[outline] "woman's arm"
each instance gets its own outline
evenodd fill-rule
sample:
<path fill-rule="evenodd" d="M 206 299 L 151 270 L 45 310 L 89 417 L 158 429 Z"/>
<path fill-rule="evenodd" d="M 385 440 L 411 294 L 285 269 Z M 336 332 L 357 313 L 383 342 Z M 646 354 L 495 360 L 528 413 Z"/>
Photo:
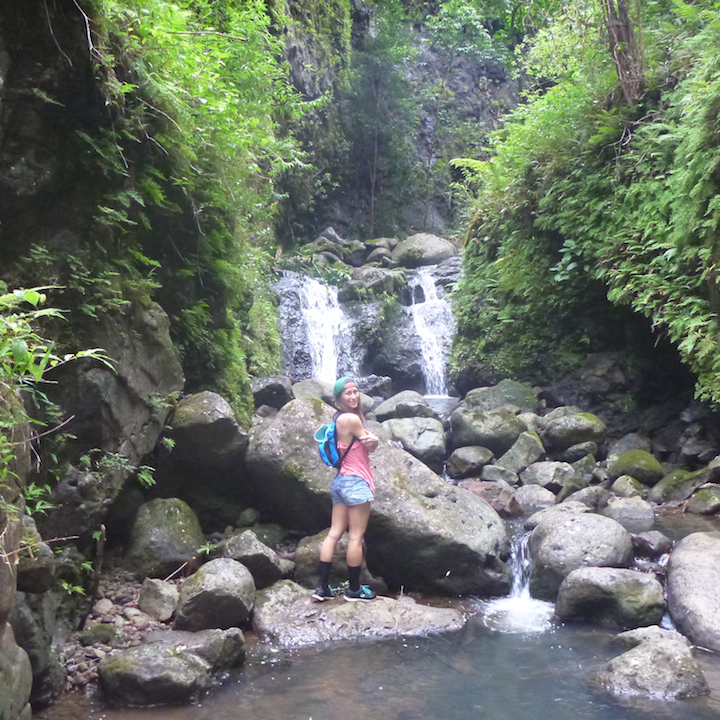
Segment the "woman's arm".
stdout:
<path fill-rule="evenodd" d="M 338 440 L 348 446 L 352 441 L 353 437 L 357 438 L 369 452 L 373 452 L 377 447 L 379 440 L 377 436 L 366 429 L 359 416 L 352 413 L 343 413 L 337 420 Z"/>

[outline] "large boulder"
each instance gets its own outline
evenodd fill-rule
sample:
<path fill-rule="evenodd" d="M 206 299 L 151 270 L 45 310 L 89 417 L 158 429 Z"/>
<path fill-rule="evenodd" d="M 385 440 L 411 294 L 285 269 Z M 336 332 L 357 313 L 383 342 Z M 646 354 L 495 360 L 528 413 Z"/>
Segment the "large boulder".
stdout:
<path fill-rule="evenodd" d="M 424 635 L 459 630 L 465 623 L 461 613 L 454 609 L 423 606 L 406 597 L 400 601 L 382 596 L 370 603 L 345 603 L 341 599 L 317 605 L 311 602 L 311 592 L 290 581 L 282 581 L 259 593 L 253 618 L 253 629 L 261 640 L 284 647 L 300 647 L 329 641 Z"/>
<path fill-rule="evenodd" d="M 268 376 L 256 378 L 252 381 L 252 390 L 255 408 L 264 405 L 278 409 L 295 397 L 292 385 L 290 378 L 283 376 Z"/>
<path fill-rule="evenodd" d="M 654 486 L 663 476 L 663 470 L 657 459 L 647 451 L 640 449 L 634 449 L 623 453 L 608 464 L 608 475 L 611 480 L 615 480 L 623 475 L 629 475 L 645 485 Z"/>
<path fill-rule="evenodd" d="M 627 529 L 632 532 L 642 532 L 650 530 L 653 526 L 655 521 L 654 511 L 651 505 L 639 497 L 631 497 L 629 498 L 611 498 L 607 505 L 602 511 L 603 515 L 617 521 Z"/>
<path fill-rule="evenodd" d="M 196 516 L 190 507 L 184 501 L 174 498 L 163 499 L 159 498 L 144 504 L 140 509 L 132 529 L 130 546 L 124 559 L 124 565 L 131 571 L 141 577 L 166 577 L 195 556 L 197 550 L 205 544 L 205 539 Z"/>
<path fill-rule="evenodd" d="M 556 496 L 549 490 L 538 485 L 523 485 L 515 490 L 514 494 L 514 498 L 524 513 L 552 506 L 556 503 Z"/>
<path fill-rule="evenodd" d="M 463 402 L 466 407 L 478 412 L 489 412 L 508 405 L 518 406 L 522 412 L 536 413 L 539 408 L 539 401 L 536 393 L 529 385 L 509 379 L 505 379 L 494 386 L 471 389 L 466 395 Z"/>
<path fill-rule="evenodd" d="M 496 462 L 496 464 L 513 472 L 518 473 L 542 458 L 546 452 L 537 434 L 528 432 L 522 432 L 511 448 L 502 455 Z"/>
<path fill-rule="evenodd" d="M 496 457 L 500 457 L 512 447 L 522 433 L 526 431 L 526 426 L 514 413 L 506 410 L 501 410 L 484 413 L 477 412 L 464 406 L 460 406 L 451 414 L 451 447 L 456 448 L 464 446 L 477 445 L 488 448 Z"/>
<path fill-rule="evenodd" d="M 349 279 L 344 282 L 338 293 L 338 299 L 343 302 L 354 300 L 366 300 L 368 296 L 385 294 L 392 295 L 402 288 L 405 283 L 402 273 L 394 270 L 367 265 L 353 269 Z"/>
<path fill-rule="evenodd" d="M 483 468 L 494 460 L 493 453 L 486 448 L 479 446 L 463 446 L 453 451 L 447 461 L 447 465 L 446 469 L 448 476 L 454 479 L 459 479 L 479 476 Z"/>
<path fill-rule="evenodd" d="M 178 604 L 179 598 L 179 592 L 177 586 L 169 582 L 153 578 L 146 578 L 141 586 L 138 604 L 141 611 L 154 618 L 162 622 L 169 620 L 174 614 Z"/>
<path fill-rule="evenodd" d="M 531 464 L 520 473 L 520 479 L 524 485 L 538 485 L 549 489 L 552 491 L 557 492 L 564 487 L 566 483 L 572 479 L 575 475 L 575 470 L 569 463 L 554 461 L 539 461 Z"/>
<path fill-rule="evenodd" d="M 222 546 L 222 555 L 242 563 L 252 574 L 256 588 L 260 589 L 271 585 L 281 578 L 287 578 L 292 574 L 294 567 L 293 562 L 279 557 L 275 551 L 260 541 L 254 531 L 249 529 L 227 540 Z"/>
<path fill-rule="evenodd" d="M 677 628 L 695 644 L 707 648 L 716 652 L 720 651 L 720 562 L 720 532 L 694 533 L 681 540 L 672 551 L 668 568 L 668 603 L 670 614 Z"/>
<path fill-rule="evenodd" d="M 706 468 L 693 472 L 689 472 L 683 469 L 677 469 L 664 476 L 650 491 L 648 499 L 659 504 L 675 501 L 682 501 L 688 499 L 697 489 L 710 480 L 713 474 L 712 469 Z"/>
<path fill-rule="evenodd" d="M 547 422 L 541 430 L 540 435 L 544 445 L 556 452 L 561 452 L 574 445 L 587 442 L 594 442 L 599 446 L 605 441 L 606 425 L 596 416 L 590 413 L 574 413 L 563 416 L 556 417 Z"/>
<path fill-rule="evenodd" d="M 687 502 L 684 509 L 687 512 L 696 514 L 709 515 L 720 513 L 720 485 L 713 483 L 707 483 L 699 487 Z"/>
<path fill-rule="evenodd" d="M 559 621 L 585 620 L 625 628 L 654 625 L 661 621 L 665 610 L 662 586 L 653 576 L 633 570 L 603 567 L 583 567 L 570 572 L 559 587 L 555 608 L 555 615 Z"/>
<path fill-rule="evenodd" d="M 292 387 L 294 398 L 303 399 L 318 398 L 330 405 L 334 405 L 333 385 L 331 382 L 327 382 L 312 378 L 295 383 Z"/>
<path fill-rule="evenodd" d="M 383 577 L 389 586 L 440 593 L 484 595 L 502 593 L 508 584 L 508 571 L 504 561 L 509 551 L 507 532 L 501 519 L 487 503 L 468 492 L 444 482 L 425 465 L 392 443 L 380 425 L 371 425 L 382 437 L 378 448 L 371 456 L 371 465 L 376 477 L 377 492 L 366 535 L 368 567 L 372 573 Z M 330 421 L 334 410 L 320 401 L 295 400 L 283 408 L 275 418 L 253 428 L 247 459 L 257 497 L 286 527 L 313 535 L 328 526 L 331 512 L 330 489 L 335 472 L 320 461 L 313 435 L 319 426 Z"/>
<path fill-rule="evenodd" d="M 418 233 L 399 243 L 392 252 L 393 260 L 403 267 L 414 268 L 421 266 L 437 264 L 457 254 L 456 250 L 452 243 L 445 239 L 428 233 Z"/>
<path fill-rule="evenodd" d="M 410 390 L 406 390 L 394 395 L 380 404 L 375 408 L 374 413 L 378 421 L 383 422 L 392 418 L 430 417 L 437 419 L 437 415 L 426 399 L 420 393 Z"/>
<path fill-rule="evenodd" d="M 184 580 L 180 587 L 179 599 L 174 624 L 175 629 L 195 631 L 212 628 L 225 629 L 238 626 L 247 621 L 254 603 L 256 590 L 253 578 L 249 570 L 242 564 L 229 558 L 218 558 L 207 563 L 191 576 Z"/>
<path fill-rule="evenodd" d="M 398 418 L 387 420 L 383 424 L 389 431 L 393 439 L 399 442 L 404 449 L 436 471 L 441 471 L 446 452 L 446 438 L 443 426 L 439 420 L 428 417 L 412 417 L 410 418 Z"/>
<path fill-rule="evenodd" d="M 17 565 L 17 587 L 20 591 L 36 593 L 42 593 L 48 590 L 54 582 L 56 570 L 55 556 L 52 550 L 42 539 L 37 531 L 34 519 L 27 515 L 21 519 L 23 542 L 26 546 L 23 552 L 19 553 Z"/>
<path fill-rule="evenodd" d="M 530 589 L 533 596 L 550 600 L 554 599 L 562 582 L 573 570 L 583 567 L 627 567 L 633 562 L 633 549 L 630 534 L 616 521 L 591 513 L 571 513 L 565 516 L 556 511 L 554 515 L 547 515 L 533 531 L 529 541 L 529 548 L 533 561 Z M 540 512 L 548 513 L 552 509 L 561 508 L 562 504 Z"/>
<path fill-rule="evenodd" d="M 26 652 L 16 645 L 13 631 L 9 624 L 4 624 L 0 631 L 0 689 L 0 719 L 15 720 L 20 717 L 21 712 L 26 709 L 33 681 L 33 675 L 30 661 Z"/>

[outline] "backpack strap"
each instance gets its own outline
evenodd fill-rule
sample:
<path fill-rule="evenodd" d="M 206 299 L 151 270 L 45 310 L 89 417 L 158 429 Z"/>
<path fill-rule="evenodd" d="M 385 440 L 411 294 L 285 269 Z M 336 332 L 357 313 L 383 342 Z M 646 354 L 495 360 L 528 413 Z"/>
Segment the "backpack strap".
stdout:
<path fill-rule="evenodd" d="M 342 470 L 342 465 L 345 459 L 357 438 L 354 435 L 345 452 L 341 455 L 337 468 L 339 472 Z"/>

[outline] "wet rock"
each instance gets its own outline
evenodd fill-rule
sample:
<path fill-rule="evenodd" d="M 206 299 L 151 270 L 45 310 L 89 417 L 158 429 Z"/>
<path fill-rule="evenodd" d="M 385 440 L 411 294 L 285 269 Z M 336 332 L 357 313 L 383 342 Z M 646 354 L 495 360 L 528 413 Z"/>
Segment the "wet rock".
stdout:
<path fill-rule="evenodd" d="M 589 486 L 572 493 L 564 502 L 573 501 L 585 504 L 588 508 L 594 512 L 600 511 L 607 506 L 610 498 L 610 493 L 605 488 L 598 486 Z"/>
<path fill-rule="evenodd" d="M 161 499 L 149 501 L 141 507 L 132 530 L 131 544 L 124 560 L 124 566 L 141 577 L 166 577 L 194 556 L 198 548 L 205 544 L 205 539 L 196 516 L 189 506 L 181 500 L 173 498 Z"/>
<path fill-rule="evenodd" d="M 575 475 L 575 470 L 567 463 L 552 461 L 540 461 L 532 464 L 520 473 L 520 479 L 522 483 L 527 485 L 533 484 L 548 488 L 552 491 L 557 492 Z"/>
<path fill-rule="evenodd" d="M 684 636 L 675 630 L 663 628 L 657 625 L 652 626 L 641 627 L 619 633 L 615 638 L 615 643 L 629 649 L 636 647 L 642 643 L 647 642 L 653 642 L 667 640 L 678 642 L 688 648 L 692 645 Z"/>
<path fill-rule="evenodd" d="M 290 577 L 294 569 L 294 562 L 280 558 L 274 550 L 261 542 L 252 530 L 246 530 L 242 534 L 234 536 L 222 544 L 221 552 L 223 556 L 241 562 L 251 572 L 257 589 L 268 587 L 282 578 Z"/>
<path fill-rule="evenodd" d="M 457 594 L 495 594 L 508 586 L 508 571 L 503 561 L 509 550 L 507 533 L 502 521 L 489 505 L 466 491 L 444 482 L 425 465 L 385 438 L 381 438 L 378 449 L 369 457 L 376 477 L 377 491 L 366 536 L 368 568 L 375 575 L 382 576 L 390 587 L 401 586 L 411 590 Z M 290 528 L 312 534 L 327 528 L 331 510 L 329 491 L 335 472 L 321 463 L 313 437 L 315 430 L 332 418 L 333 410 L 319 401 L 295 400 L 283 408 L 274 420 L 253 429 L 248 457 L 257 498 Z M 370 425 L 372 429 L 384 434 L 381 426 Z"/>
<path fill-rule="evenodd" d="M 448 458 L 446 470 L 450 478 L 459 479 L 476 476 L 479 476 L 484 466 L 492 462 L 494 457 L 492 452 L 486 448 L 479 446 L 466 446 L 455 449 Z"/>
<path fill-rule="evenodd" d="M 254 603 L 256 590 L 251 573 L 243 564 L 229 558 L 220 558 L 204 564 L 196 573 L 184 580 L 180 587 L 178 606 L 174 623 L 176 629 L 194 631 L 215 628 L 225 629 L 238 626 L 247 621 Z"/>
<path fill-rule="evenodd" d="M 572 513 L 564 517 L 559 514 L 546 516 L 533 531 L 529 541 L 529 549 L 534 562 L 530 585 L 532 595 L 541 599 L 554 599 L 562 582 L 573 570 L 583 567 L 628 567 L 634 558 L 630 534 L 618 523 L 612 519 L 589 513 L 585 514 Z M 560 504 L 540 512 L 547 513 L 564 505 Z"/>
<path fill-rule="evenodd" d="M 572 464 L 584 458 L 589 455 L 596 456 L 598 452 L 598 445 L 594 442 L 583 442 L 572 446 L 557 455 L 557 460 Z"/>
<path fill-rule="evenodd" d="M 371 295 L 396 294 L 405 284 L 404 276 L 396 270 L 367 265 L 353 270 L 349 279 L 343 283 L 338 292 L 338 299 L 342 302 L 357 300 L 365 300 Z"/>
<path fill-rule="evenodd" d="M 629 498 L 611 498 L 606 508 L 601 511 L 603 515 L 617 521 L 627 529 L 633 532 L 643 532 L 651 529 L 655 521 L 653 508 L 645 501 L 638 497 L 633 497 Z"/>
<path fill-rule="evenodd" d="M 716 652 L 720 651 L 720 578 L 720 533 L 694 533 L 681 540 L 672 551 L 668 568 L 668 603 L 670 614 L 677 628 L 695 644 L 707 648 Z"/>
<path fill-rule="evenodd" d="M 707 515 L 716 514 L 720 512 L 720 486 L 713 483 L 706 483 L 696 490 L 687 502 L 684 508 L 685 512 Z"/>
<path fill-rule="evenodd" d="M 522 432 L 511 448 L 498 459 L 495 464 L 505 468 L 517 474 L 543 457 L 545 453 L 544 447 L 536 433 Z"/>
<path fill-rule="evenodd" d="M 666 475 L 651 489 L 648 499 L 655 503 L 662 504 L 673 501 L 680 501 L 688 499 L 694 491 L 707 482 L 711 478 L 713 470 L 706 468 L 692 473 L 682 469 L 677 469 Z"/>
<path fill-rule="evenodd" d="M 610 491 L 619 497 L 629 498 L 630 497 L 642 497 L 642 484 L 637 480 L 629 475 L 620 475 L 613 483 L 610 488 Z"/>
<path fill-rule="evenodd" d="M 374 411 L 376 418 L 380 423 L 393 418 L 405 418 L 418 417 L 433 418 L 437 419 L 437 414 L 430 406 L 427 401 L 421 394 L 411 390 L 407 390 L 399 393 L 386 400 L 376 407 Z"/>
<path fill-rule="evenodd" d="M 414 268 L 421 266 L 437 264 L 457 254 L 455 247 L 447 240 L 428 233 L 420 233 L 411 236 L 399 243 L 392 252 L 393 260 L 403 267 Z"/>
<path fill-rule="evenodd" d="M 253 619 L 253 629 L 262 640 L 284 647 L 298 647 L 331 641 L 421 635 L 458 630 L 464 625 L 464 617 L 456 610 L 419 605 L 408 598 L 399 601 L 384 597 L 365 603 L 348 603 L 340 599 L 320 604 L 312 603 L 309 591 L 290 581 L 285 580 L 259 593 Z"/>
<path fill-rule="evenodd" d="M 526 431 L 525 424 L 513 413 L 503 409 L 482 414 L 460 405 L 451 415 L 451 446 L 454 448 L 477 445 L 488 448 L 497 458 L 511 448 L 521 434 Z"/>
<path fill-rule="evenodd" d="M 557 416 L 547 422 L 541 432 L 541 439 L 544 445 L 555 452 L 562 452 L 574 445 L 591 441 L 599 446 L 604 442 L 606 429 L 604 423 L 596 416 L 590 413 L 579 412 L 562 416 Z"/>
<path fill-rule="evenodd" d="M 484 466 L 480 474 L 481 480 L 492 482 L 504 482 L 513 486 L 517 485 L 519 481 L 518 475 L 507 468 L 492 464 Z"/>
<path fill-rule="evenodd" d="M 538 511 L 534 513 L 525 521 L 524 526 L 525 530 L 532 530 L 544 521 L 559 521 L 558 518 L 563 518 L 570 515 L 590 512 L 590 508 L 584 503 L 575 501 L 573 499 L 569 499 L 564 502 Z"/>
<path fill-rule="evenodd" d="M 555 495 L 550 491 L 538 485 L 525 485 L 516 489 L 514 493 L 515 500 L 519 505 L 523 512 L 528 512 L 554 505 L 556 501 Z"/>
<path fill-rule="evenodd" d="M 179 598 L 179 592 L 176 585 L 156 579 L 150 578 L 146 578 L 141 587 L 139 601 L 140 610 L 155 619 L 164 622 L 171 619 L 177 607 Z"/>
<path fill-rule="evenodd" d="M 478 412 L 486 413 L 500 408 L 507 405 L 516 405 L 522 412 L 535 413 L 539 410 L 540 404 L 536 392 L 527 384 L 508 379 L 504 379 L 495 386 L 478 388 L 469 391 L 466 395 L 463 403 L 468 409 Z"/>
<path fill-rule="evenodd" d="M 653 576 L 633 570 L 603 567 L 585 567 L 574 570 L 566 576 L 559 588 L 555 608 L 555 617 L 561 621 L 588 621 L 625 628 L 653 625 L 661 622 L 665 609 L 662 586 Z"/>
<path fill-rule="evenodd" d="M 412 418 L 399 418 L 387 420 L 383 424 L 389 431 L 394 440 L 400 442 L 404 449 L 436 471 L 441 471 L 446 452 L 446 440 L 444 428 L 440 421 L 429 417 L 414 417 Z"/>
<path fill-rule="evenodd" d="M 570 478 L 566 479 L 562 487 L 557 494 L 557 502 L 563 502 L 568 498 L 574 495 L 578 492 L 587 488 L 590 482 L 590 475 L 582 475 L 575 473 Z"/>
<path fill-rule="evenodd" d="M 145 644 L 149 649 L 167 653 L 186 653 L 195 655 L 209 664 L 212 671 L 215 672 L 235 667 L 242 663 L 245 657 L 245 642 L 243 632 L 235 626 L 227 629 L 209 629 L 193 632 L 174 630 L 156 630 L 147 634 L 144 640 Z"/>
<path fill-rule="evenodd" d="M 663 476 L 663 470 L 656 458 L 645 450 L 635 449 L 624 453 L 608 463 L 608 475 L 611 480 L 615 480 L 623 475 L 629 475 L 645 485 L 651 486 L 656 484 Z"/>
<path fill-rule="evenodd" d="M 284 376 L 256 377 L 252 382 L 252 390 L 255 407 L 266 405 L 278 409 L 294 398 L 294 394 L 292 384 L 289 377 Z"/>
<path fill-rule="evenodd" d="M 514 488 L 504 480 L 490 481 L 465 480 L 458 484 L 461 487 L 473 493 L 488 502 L 491 506 L 500 516 L 505 518 L 518 516 L 523 514 L 523 509 L 514 497 Z"/>
<path fill-rule="evenodd" d="M 633 536 L 632 541 L 637 555 L 641 557 L 647 557 L 651 559 L 656 559 L 671 551 L 673 543 L 669 538 L 659 531 L 653 529 L 652 531 L 642 532 Z"/>

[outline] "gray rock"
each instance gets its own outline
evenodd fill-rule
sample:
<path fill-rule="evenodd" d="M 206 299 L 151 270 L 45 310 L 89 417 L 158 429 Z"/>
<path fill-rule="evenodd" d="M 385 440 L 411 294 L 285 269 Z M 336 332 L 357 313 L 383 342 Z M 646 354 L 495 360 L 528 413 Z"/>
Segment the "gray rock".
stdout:
<path fill-rule="evenodd" d="M 459 447 L 477 445 L 485 447 L 492 451 L 495 456 L 499 457 L 512 447 L 522 432 L 526 430 L 525 424 L 512 413 L 504 410 L 485 413 L 475 412 L 461 405 L 451 414 L 451 444 L 454 449 Z"/>
<path fill-rule="evenodd" d="M 251 572 L 257 589 L 268 587 L 280 579 L 290 577 L 294 569 L 294 562 L 280 558 L 275 551 L 260 541 L 252 530 L 246 530 L 242 534 L 234 536 L 222 544 L 222 555 L 242 563 Z"/>
<path fill-rule="evenodd" d="M 662 533 L 656 530 L 641 532 L 633 536 L 633 545 L 638 556 L 652 559 L 656 559 L 671 551 L 674 542 Z"/>
<path fill-rule="evenodd" d="M 139 609 L 154 619 L 164 622 L 170 619 L 173 615 L 177 607 L 179 599 L 179 592 L 177 588 L 174 584 L 157 579 L 150 578 L 146 578 L 141 586 L 139 598 Z"/>
<path fill-rule="evenodd" d="M 569 480 L 575 476 L 575 470 L 567 463 L 552 461 L 540 461 L 532 464 L 520 473 L 520 479 L 523 484 L 533 484 L 545 487 L 556 492 L 560 490 Z"/>
<path fill-rule="evenodd" d="M 540 429 L 545 425 L 545 419 L 532 412 L 522 412 L 517 416 L 525 425 L 528 432 L 538 433 Z"/>
<path fill-rule="evenodd" d="M 709 467 L 695 472 L 691 472 L 681 469 L 674 470 L 663 477 L 650 491 L 648 499 L 659 504 L 675 501 L 687 500 L 697 489 L 710 480 L 713 471 Z"/>
<path fill-rule="evenodd" d="M 410 417 L 386 420 L 383 424 L 389 431 L 393 439 L 401 443 L 404 449 L 436 471 L 441 471 L 446 452 L 446 440 L 444 428 L 440 421 L 429 417 Z"/>
<path fill-rule="evenodd" d="M 56 569 L 55 556 L 52 550 L 42 539 L 37 530 L 35 522 L 31 517 L 26 515 L 21 519 L 22 529 L 23 550 L 18 554 L 17 571 L 17 590 L 26 592 L 39 593 L 46 592 L 52 585 L 55 579 Z"/>
<path fill-rule="evenodd" d="M 574 445 L 587 442 L 593 442 L 599 446 L 604 442 L 606 429 L 604 423 L 596 416 L 590 413 L 576 413 L 557 417 L 547 421 L 541 432 L 541 439 L 546 447 L 556 452 L 562 452 Z"/>
<path fill-rule="evenodd" d="M 319 398 L 329 405 L 334 406 L 333 386 L 331 382 L 326 382 L 316 379 L 308 379 L 296 383 L 292 385 L 293 394 L 295 398 L 302 399 Z"/>
<path fill-rule="evenodd" d="M 238 626 L 247 621 L 254 603 L 256 590 L 251 573 L 243 564 L 229 558 L 218 558 L 207 563 L 181 584 L 178 606 L 174 623 L 175 629 L 196 631 L 211 628 L 225 629 Z"/>
<path fill-rule="evenodd" d="M 258 524 L 261 518 L 260 512 L 254 508 L 247 508 L 241 512 L 235 523 L 235 527 L 240 528 L 251 527 Z"/>
<path fill-rule="evenodd" d="M 530 589 L 534 597 L 553 600 L 562 582 L 573 570 L 583 567 L 628 567 L 634 558 L 630 534 L 618 523 L 612 519 L 593 514 L 572 513 L 565 517 L 560 515 L 550 516 L 542 520 L 533 531 L 529 541 L 529 548 L 533 561 Z M 540 512 L 548 513 L 551 509 L 560 508 L 562 504 Z"/>
<path fill-rule="evenodd" d="M 590 476 L 576 473 L 571 477 L 566 479 L 562 487 L 557 494 L 557 502 L 563 502 L 578 492 L 588 488 L 590 481 Z"/>
<path fill-rule="evenodd" d="M 488 449 L 480 446 L 466 446 L 455 449 L 448 458 L 446 469 L 448 476 L 454 479 L 459 479 L 476 476 L 479 476 L 484 466 L 492 462 L 494 457 L 492 452 Z"/>
<path fill-rule="evenodd" d="M 399 393 L 386 400 L 376 407 L 374 411 L 377 421 L 382 422 L 394 418 L 424 417 L 437 419 L 437 415 L 425 399 L 421 394 L 411 390 L 407 390 Z"/>
<path fill-rule="evenodd" d="M 428 233 L 418 233 L 399 243 L 392 253 L 393 260 L 403 267 L 414 268 L 421 266 L 437 264 L 457 254 L 455 247 L 447 240 Z"/>
<path fill-rule="evenodd" d="M 205 544 L 205 539 L 196 516 L 189 506 L 181 500 L 173 498 L 166 499 L 160 498 L 144 504 L 140 509 L 132 529 L 130 546 L 124 560 L 124 565 L 135 574 L 142 577 L 166 577 L 194 556 L 197 550 Z"/>
<path fill-rule="evenodd" d="M 465 480 L 459 483 L 460 487 L 469 491 L 487 501 L 491 506 L 500 516 L 505 518 L 518 516 L 524 513 L 522 508 L 515 499 L 513 486 L 501 479 L 492 481 Z"/>
<path fill-rule="evenodd" d="M 289 581 L 282 581 L 259 593 L 253 619 L 253 628 L 261 640 L 284 647 L 298 647 L 339 640 L 369 639 L 399 636 L 418 636 L 458 630 L 464 625 L 464 617 L 454 609 L 423 606 L 405 597 L 401 602 L 385 597 L 379 597 L 371 603 L 347 603 L 340 600 L 316 604 L 311 603 L 311 592 Z"/>
<path fill-rule="evenodd" d="M 495 386 L 472 389 L 466 394 L 463 403 L 468 409 L 478 412 L 489 412 L 507 405 L 516 405 L 522 412 L 535 413 L 539 410 L 539 401 L 536 392 L 527 384 L 508 379 L 504 379 Z"/>
<path fill-rule="evenodd" d="M 507 587 L 508 571 L 503 561 L 509 550 L 507 532 L 501 519 L 489 505 L 466 491 L 444 482 L 425 465 L 382 437 L 378 448 L 371 456 L 371 465 L 376 477 L 377 492 L 366 536 L 368 566 L 373 575 L 382 576 L 390 587 L 454 594 L 494 594 Z M 327 527 L 331 510 L 329 491 L 335 472 L 321 463 L 313 437 L 314 431 L 332 417 L 332 409 L 320 402 L 295 400 L 283 408 L 275 419 L 252 429 L 248 460 L 258 501 L 271 508 L 274 515 L 290 528 L 312 535 Z"/>
<path fill-rule="evenodd" d="M 707 648 L 716 652 L 720 651 L 720 578 L 720 533 L 694 533 L 681 540 L 672 551 L 668 568 L 668 602 L 670 614 L 677 628 L 695 644 Z"/>
<path fill-rule="evenodd" d="M 513 486 L 517 485 L 519 481 L 517 474 L 506 468 L 495 465 L 487 465 L 482 468 L 480 476 L 481 480 L 492 482 L 499 482 L 501 481 Z"/>
<path fill-rule="evenodd" d="M 720 512 L 720 485 L 712 483 L 706 483 L 696 490 L 687 502 L 684 508 L 685 512 L 706 515 L 712 515 Z"/>
<path fill-rule="evenodd" d="M 533 513 L 524 523 L 525 530 L 532 530 L 544 521 L 560 521 L 567 516 L 591 512 L 590 509 L 585 503 L 579 502 L 569 499 L 562 503 L 551 506 Z M 527 486 L 530 487 L 541 487 L 539 486 Z"/>
<path fill-rule="evenodd" d="M 610 498 L 610 493 L 605 488 L 598 486 L 588 486 L 573 493 L 563 502 L 573 501 L 582 503 L 588 506 L 588 508 L 594 512 L 601 510 L 606 507 Z"/>
<path fill-rule="evenodd" d="M 615 459 L 608 463 L 608 476 L 612 481 L 623 475 L 629 475 L 645 485 L 651 486 L 656 484 L 663 476 L 663 470 L 656 458 L 648 452 L 644 450 L 637 449 L 628 451 L 619 456 Z"/>
<path fill-rule="evenodd" d="M 598 445 L 594 442 L 584 442 L 573 445 L 563 452 L 558 454 L 557 460 L 572 464 L 584 458 L 589 455 L 596 456 L 598 452 Z"/>
<path fill-rule="evenodd" d="M 615 499 L 611 498 L 606 508 L 601 511 L 603 515 L 616 521 L 632 532 L 643 532 L 651 529 L 654 524 L 655 520 L 653 508 L 645 501 L 638 497 L 633 497 L 629 498 L 619 498 Z"/>
<path fill-rule="evenodd" d="M 537 434 L 526 432 L 522 432 L 511 448 L 498 459 L 495 464 L 503 467 L 517 474 L 543 457 L 545 453 L 544 448 Z"/>
<path fill-rule="evenodd" d="M 610 491 L 619 497 L 627 498 L 634 497 L 642 497 L 642 484 L 637 480 L 629 475 L 620 475 L 613 483 L 610 488 Z"/>
<path fill-rule="evenodd" d="M 278 409 L 294 398 L 294 394 L 292 384 L 290 378 L 284 376 L 256 377 L 252 382 L 252 390 L 255 407 L 259 407 L 265 405 Z"/>
<path fill-rule="evenodd" d="M 633 450 L 642 450 L 649 453 L 652 449 L 652 441 L 644 435 L 637 433 L 629 433 L 619 439 L 609 443 L 607 454 L 608 462 L 611 462 L 624 453 Z"/>
<path fill-rule="evenodd" d="M 349 279 L 343 283 L 338 292 L 338 299 L 342 302 L 357 300 L 365 300 L 371 295 L 394 294 L 404 286 L 405 282 L 402 274 L 396 270 L 367 265 L 354 269 Z"/>
<path fill-rule="evenodd" d="M 615 643 L 625 648 L 630 649 L 646 642 L 653 642 L 669 640 L 677 642 L 688 648 L 692 647 L 690 642 L 680 633 L 675 630 L 663 628 L 659 626 L 655 626 L 641 627 L 619 633 L 615 638 Z"/>
<path fill-rule="evenodd" d="M 33 675 L 30 661 L 26 652 L 16 645 L 14 634 L 11 626 L 3 624 L 0 628 L 0 689 L 0 718 L 11 720 L 18 718 L 28 702 L 33 681 Z"/>
<path fill-rule="evenodd" d="M 571 464 L 576 474 L 586 476 L 589 480 L 596 469 L 597 465 L 595 458 L 593 454 L 588 454 L 577 460 Z"/>
<path fill-rule="evenodd" d="M 674 640 L 658 640 L 651 642 L 644 642 L 633 649 L 605 663 L 591 677 L 591 682 L 600 688 L 615 696 L 637 696 L 650 698 L 656 700 L 672 700 L 697 696 L 709 693 L 709 689 L 701 668 L 688 649 L 681 643 Z"/>
<path fill-rule="evenodd" d="M 653 576 L 633 570 L 603 567 L 585 567 L 574 570 L 566 576 L 559 588 L 555 608 L 555 617 L 561 621 L 588 621 L 625 628 L 631 628 L 657 624 L 662 620 L 665 610 L 662 586 Z"/>
<path fill-rule="evenodd" d="M 538 485 L 525 485 L 515 489 L 514 496 L 516 501 L 524 512 L 528 512 L 554 505 L 556 501 L 555 495 L 549 490 Z"/>
<path fill-rule="evenodd" d="M 158 630 L 148 633 L 144 639 L 145 646 L 152 650 L 158 650 L 165 653 L 176 653 L 192 654 L 207 662 L 213 672 L 229 669 L 237 666 L 242 663 L 245 658 L 245 639 L 242 631 L 237 626 L 226 629 L 208 629 L 195 632 L 176 630 Z"/>

